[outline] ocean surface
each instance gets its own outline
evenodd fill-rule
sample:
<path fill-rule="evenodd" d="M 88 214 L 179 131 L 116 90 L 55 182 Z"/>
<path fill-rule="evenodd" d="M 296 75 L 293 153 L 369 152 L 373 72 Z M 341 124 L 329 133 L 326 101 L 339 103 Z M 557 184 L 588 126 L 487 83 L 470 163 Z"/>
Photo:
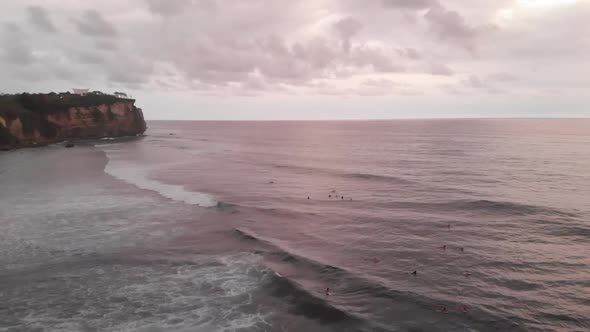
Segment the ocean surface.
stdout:
<path fill-rule="evenodd" d="M 306 331 L 590 331 L 590 120 L 538 120 L 431 120 L 307 122 L 149 122 L 145 137 L 87 142 L 68 150 L 59 145 L 0 153 L 0 331 Z"/>

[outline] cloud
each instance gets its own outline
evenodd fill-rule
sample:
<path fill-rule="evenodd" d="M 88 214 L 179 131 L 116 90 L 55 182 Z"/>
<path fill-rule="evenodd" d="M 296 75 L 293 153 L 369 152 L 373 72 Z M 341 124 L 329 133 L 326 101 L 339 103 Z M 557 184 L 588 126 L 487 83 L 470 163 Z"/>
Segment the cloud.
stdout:
<path fill-rule="evenodd" d="M 410 48 L 407 48 L 403 49 L 398 49 L 397 51 L 399 55 L 413 60 L 417 60 L 421 59 L 421 55 L 416 49 Z"/>
<path fill-rule="evenodd" d="M 86 10 L 80 19 L 75 20 L 75 23 L 79 32 L 85 35 L 99 37 L 113 37 L 117 35 L 117 32 L 115 28 L 112 24 L 105 20 L 99 12 L 95 10 Z"/>
<path fill-rule="evenodd" d="M 132 57 L 121 55 L 111 59 L 111 60 L 106 67 L 108 71 L 107 78 L 110 83 L 120 84 L 128 86 L 138 87 L 148 82 L 150 77 L 154 70 L 154 64 L 137 57 Z"/>
<path fill-rule="evenodd" d="M 51 20 L 47 11 L 43 7 L 37 6 L 29 6 L 27 9 L 29 16 L 29 20 L 35 27 L 44 32 L 53 33 L 58 32 L 55 26 Z"/>
<path fill-rule="evenodd" d="M 518 81 L 518 77 L 515 76 L 515 75 L 508 73 L 497 73 L 489 76 L 490 79 L 495 81 L 502 82 L 513 82 Z"/>
<path fill-rule="evenodd" d="M 10 64 L 17 65 L 29 65 L 34 62 L 34 58 L 32 55 L 32 50 L 26 45 L 22 43 L 19 43 L 5 48 L 2 53 L 2 59 Z"/>
<path fill-rule="evenodd" d="M 439 86 L 437 87 L 446 93 L 452 95 L 465 95 L 466 93 L 457 86 L 454 84 L 447 83 L 443 84 L 437 85 Z"/>
<path fill-rule="evenodd" d="M 32 50 L 28 43 L 28 39 L 26 35 L 20 27 L 13 23 L 6 23 L 3 27 L 1 43 L 2 41 L 2 48 L 0 52 L 0 56 L 3 61 L 11 65 L 27 66 L 33 63 L 35 59 L 34 59 Z"/>
<path fill-rule="evenodd" d="M 507 94 L 508 92 L 505 88 L 499 87 L 495 84 L 490 79 L 486 80 L 482 79 L 478 75 L 472 74 L 466 79 L 462 81 L 463 85 L 471 89 L 492 94 Z"/>
<path fill-rule="evenodd" d="M 444 64 L 434 62 L 429 64 L 429 73 L 433 75 L 446 76 L 451 76 L 455 73 L 454 72 L 450 67 Z"/>
<path fill-rule="evenodd" d="M 467 79 L 463 81 L 463 84 L 468 87 L 473 88 L 479 89 L 487 87 L 487 85 L 476 75 L 470 75 Z"/>
<path fill-rule="evenodd" d="M 350 39 L 357 33 L 362 29 L 363 25 L 357 20 L 350 16 L 337 21 L 334 25 L 335 30 L 338 32 L 340 37 L 342 41 L 342 47 L 343 51 L 348 52 L 350 51 Z"/>
<path fill-rule="evenodd" d="M 190 0 L 145 0 L 148 7 L 151 12 L 164 16 L 171 16 L 176 15 L 180 13 L 190 5 L 192 1 Z"/>
<path fill-rule="evenodd" d="M 371 78 L 363 81 L 357 89 L 358 95 L 365 96 L 378 96 L 385 95 L 402 94 L 402 91 L 405 91 L 405 85 L 399 83 L 390 79 L 382 78 L 375 79 Z"/>
<path fill-rule="evenodd" d="M 584 1 L 535 12 L 519 9 L 515 1 L 457 0 L 440 1 L 432 0 L 263 0 L 241 1 L 205 0 L 62 1 L 56 0 L 30 1 L 44 6 L 27 6 L 16 0 L 4 0 L 0 22 L 14 22 L 0 27 L 0 67 L 3 71 L 0 85 L 26 87 L 38 83 L 41 76 L 50 84 L 52 79 L 77 82 L 82 86 L 113 84 L 155 89 L 160 87 L 210 95 L 307 93 L 346 94 L 412 93 L 437 94 L 515 92 L 550 91 L 558 88 L 568 93 L 587 94 L 590 78 L 586 55 L 590 50 L 590 40 L 584 33 L 590 26 L 586 18 L 590 12 L 590 2 Z M 510 10 L 515 14 L 512 20 L 496 18 Z M 403 82 L 409 86 L 383 87 L 387 82 Z M 61 28 L 63 22 L 73 22 L 73 29 Z"/>
<path fill-rule="evenodd" d="M 431 35 L 439 40 L 459 45 L 475 54 L 476 47 L 475 42 L 478 37 L 497 28 L 492 24 L 485 24 L 477 26 L 473 26 L 469 25 L 463 16 L 457 10 L 449 10 L 440 2 L 436 0 L 381 0 L 385 8 L 401 10 L 405 21 L 413 25 L 420 25 L 420 18 L 426 22 L 429 28 Z"/>
<path fill-rule="evenodd" d="M 393 53 L 382 47 L 377 47 L 364 45 L 353 49 L 351 56 L 353 64 L 360 66 L 371 66 L 374 72 L 381 73 L 389 73 L 404 72 L 406 67 L 395 62 L 394 59 Z"/>
<path fill-rule="evenodd" d="M 332 44 L 324 38 L 316 37 L 306 42 L 298 42 L 293 45 L 292 50 L 293 54 L 297 59 L 301 59 L 309 63 L 311 67 L 317 70 L 321 70 L 325 69 L 334 63 L 335 59 L 339 58 L 340 53 L 336 45 Z"/>
<path fill-rule="evenodd" d="M 458 12 L 448 10 L 441 6 L 433 6 L 424 14 L 424 18 L 429 24 L 431 31 L 441 40 L 449 41 L 457 43 L 472 51 L 474 50 L 474 40 L 482 34 L 486 32 L 491 31 L 495 28 L 493 25 L 469 26 L 464 19 Z"/>
<path fill-rule="evenodd" d="M 118 49 L 117 44 L 112 40 L 104 39 L 100 39 L 95 42 L 95 44 L 96 48 L 100 50 L 113 51 Z"/>
<path fill-rule="evenodd" d="M 267 90 L 269 86 L 266 82 L 263 76 L 253 74 L 255 75 L 249 75 L 249 76 L 246 81 L 242 83 L 242 87 L 246 90 L 251 90 L 260 91 Z"/>
<path fill-rule="evenodd" d="M 317 83 L 313 83 L 309 85 L 310 91 L 312 93 L 329 96 L 345 96 L 352 95 L 356 92 L 351 88 L 344 88 L 335 86 L 325 81 L 321 81 Z"/>
<path fill-rule="evenodd" d="M 384 6 L 389 7 L 395 8 L 408 9 L 417 10 L 430 8 L 439 4 L 436 0 L 382 0 Z"/>
<path fill-rule="evenodd" d="M 495 87 L 489 87 L 486 91 L 491 94 L 506 94 L 507 92 L 506 90 L 501 88 Z"/>
<path fill-rule="evenodd" d="M 100 64 L 105 62 L 106 60 L 104 55 L 96 52 L 81 51 L 75 55 L 75 59 L 76 59 L 78 63 L 85 64 Z"/>

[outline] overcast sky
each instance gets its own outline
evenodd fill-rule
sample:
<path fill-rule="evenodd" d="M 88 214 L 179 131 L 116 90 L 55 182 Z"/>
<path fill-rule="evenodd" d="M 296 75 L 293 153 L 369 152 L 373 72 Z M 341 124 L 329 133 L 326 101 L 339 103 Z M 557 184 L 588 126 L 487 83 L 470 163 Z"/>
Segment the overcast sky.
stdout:
<path fill-rule="evenodd" d="M 106 91 L 126 91 L 132 94 L 149 119 L 328 119 L 460 117 L 590 117 L 590 0 L 125 0 L 0 0 L 0 92 L 37 92 L 64 91 L 75 87 Z"/>

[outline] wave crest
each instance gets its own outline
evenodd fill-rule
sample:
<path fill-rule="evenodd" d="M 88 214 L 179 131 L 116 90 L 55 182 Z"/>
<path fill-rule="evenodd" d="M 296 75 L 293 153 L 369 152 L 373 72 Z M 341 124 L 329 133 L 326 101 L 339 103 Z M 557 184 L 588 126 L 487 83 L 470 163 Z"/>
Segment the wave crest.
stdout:
<path fill-rule="evenodd" d="M 133 163 L 116 160 L 110 149 L 107 149 L 105 145 L 97 145 L 105 154 L 108 160 L 104 170 L 108 174 L 116 178 L 132 185 L 138 188 L 151 191 L 169 199 L 191 205 L 196 205 L 204 207 L 213 207 L 217 205 L 217 201 L 209 194 L 187 190 L 184 186 L 180 185 L 167 184 L 150 178 L 149 173 L 153 170 L 148 167 L 139 165 Z"/>

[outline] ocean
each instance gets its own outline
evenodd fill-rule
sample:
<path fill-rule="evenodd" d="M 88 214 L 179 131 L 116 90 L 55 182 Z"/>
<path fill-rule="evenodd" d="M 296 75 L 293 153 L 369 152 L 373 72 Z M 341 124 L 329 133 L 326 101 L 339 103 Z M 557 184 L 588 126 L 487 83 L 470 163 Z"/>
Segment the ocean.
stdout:
<path fill-rule="evenodd" d="M 59 145 L 0 153 L 0 331 L 391 331 L 590 331 L 590 119 L 487 119 L 483 120 L 315 121 L 293 122 L 197 122 L 151 121 L 145 136 L 81 143 L 69 150 Z"/>

